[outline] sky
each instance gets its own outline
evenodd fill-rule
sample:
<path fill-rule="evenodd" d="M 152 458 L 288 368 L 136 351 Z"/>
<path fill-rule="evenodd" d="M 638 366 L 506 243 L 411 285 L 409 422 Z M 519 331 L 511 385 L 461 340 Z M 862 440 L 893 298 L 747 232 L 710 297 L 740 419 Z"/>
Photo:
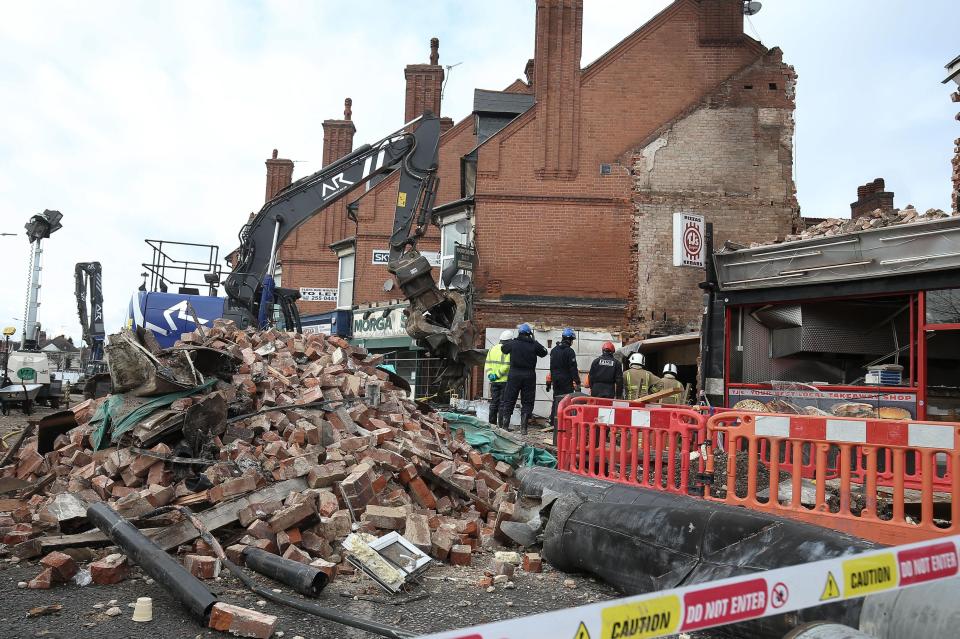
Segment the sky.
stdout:
<path fill-rule="evenodd" d="M 40 321 L 49 334 L 81 335 L 73 293 L 73 266 L 79 261 L 102 261 L 107 330 L 118 330 L 149 255 L 146 238 L 218 244 L 222 255 L 236 246 L 237 233 L 248 214 L 263 205 L 265 160 L 274 148 L 295 161 L 295 179 L 321 168 L 323 119 L 342 117 L 343 98 L 352 97 L 357 146 L 385 135 L 403 123 L 403 66 L 427 62 L 430 36 L 440 38 L 440 64 L 453 66 L 445 88 L 442 112 L 458 121 L 470 113 L 474 88 L 501 89 L 520 76 L 533 51 L 535 1 L 370 0 L 358 5 L 328 0 L 149 2 L 132 0 L 62 1 L 6 3 L 0 32 L 0 232 L 19 235 L 0 238 L 3 290 L 0 296 L 0 325 L 20 327 L 24 311 L 29 247 L 22 224 L 46 208 L 62 211 L 64 228 L 44 244 Z M 943 66 L 960 52 L 955 31 L 957 16 L 954 0 L 929 0 L 923 4 L 899 0 L 764 0 L 762 10 L 745 24 L 745 31 L 768 46 L 780 46 L 798 73 L 795 171 L 802 214 L 815 217 L 847 217 L 857 186 L 880 176 L 896 194 L 895 205 L 948 209 L 953 141 L 960 133 Z M 582 65 L 590 63 L 668 4 L 666 0 L 585 0 Z"/>

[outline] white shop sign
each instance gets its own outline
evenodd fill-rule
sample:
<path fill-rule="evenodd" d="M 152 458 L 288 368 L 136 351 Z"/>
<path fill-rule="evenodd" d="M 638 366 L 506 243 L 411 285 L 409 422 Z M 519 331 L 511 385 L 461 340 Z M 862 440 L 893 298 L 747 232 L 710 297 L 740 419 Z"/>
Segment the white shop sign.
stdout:
<path fill-rule="evenodd" d="M 407 336 L 406 329 L 406 317 L 404 313 L 405 307 L 388 309 L 372 309 L 353 311 L 353 339 L 361 339 L 396 337 Z"/>
<path fill-rule="evenodd" d="M 679 212 L 673 214 L 673 266 L 687 266 L 704 268 L 706 263 L 705 234 L 705 221 L 703 216 L 689 213 Z"/>
<path fill-rule="evenodd" d="M 337 288 L 318 288 L 300 287 L 301 300 L 313 302 L 336 302 L 338 290 Z"/>
<path fill-rule="evenodd" d="M 390 251 L 388 250 L 384 250 L 374 249 L 372 252 L 372 265 L 382 265 L 386 266 L 388 264 Z M 436 267 L 440 266 L 440 254 L 436 251 L 421 251 L 421 255 L 425 257 L 432 266 Z"/>

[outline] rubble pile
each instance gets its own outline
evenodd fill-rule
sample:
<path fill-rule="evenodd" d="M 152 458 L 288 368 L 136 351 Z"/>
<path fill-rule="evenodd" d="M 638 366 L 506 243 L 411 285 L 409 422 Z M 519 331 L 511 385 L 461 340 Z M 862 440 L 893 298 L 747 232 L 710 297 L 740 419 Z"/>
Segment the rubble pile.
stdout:
<path fill-rule="evenodd" d="M 172 350 L 198 353 L 188 361 L 197 386 L 180 391 L 170 402 L 122 395 L 87 401 L 71 408 L 77 424 L 57 435 L 46 451 L 43 434 L 27 438 L 0 475 L 27 482 L 18 499 L 0 500 L 0 541 L 19 558 L 42 557 L 43 572 L 29 586 L 40 588 L 71 579 L 78 569 L 71 558 L 57 550 L 86 535 L 95 546 L 97 532 L 84 517 L 87 504 L 104 502 L 142 529 L 163 550 L 180 550 L 184 566 L 199 579 L 215 578 L 221 569 L 219 558 L 177 511 L 143 518 L 155 509 L 172 504 L 190 507 L 224 544 L 228 558 L 241 565 L 248 546 L 319 568 L 330 577 L 353 570 L 341 542 L 354 531 L 378 537 L 393 530 L 434 559 L 470 566 L 473 554 L 507 540 L 499 526 L 512 518 L 517 495 L 511 484 L 512 466 L 473 449 L 460 433 L 454 437 L 439 415 L 417 405 L 400 389 L 403 380 L 378 367 L 382 359 L 337 337 L 237 329 L 230 321 L 216 320 L 213 326 L 184 336 Z M 127 557 L 106 551 L 86 568 L 95 583 L 116 583 L 124 578 L 130 567 Z M 214 374 L 198 354 L 219 352 Z M 92 443 L 108 421 L 99 451 Z M 165 354 L 155 352 L 148 359 L 163 363 Z M 132 426 L 127 416 L 137 411 L 140 419 Z"/>
<path fill-rule="evenodd" d="M 950 216 L 939 209 L 929 209 L 921 215 L 911 204 L 903 209 L 876 209 L 869 213 L 853 219 L 845 219 L 833 218 L 827 219 L 805 230 L 798 234 L 788 235 L 784 238 L 786 242 L 838 235 L 885 227 L 941 219 Z M 752 243 L 751 247 L 777 243 L 776 242 Z"/>

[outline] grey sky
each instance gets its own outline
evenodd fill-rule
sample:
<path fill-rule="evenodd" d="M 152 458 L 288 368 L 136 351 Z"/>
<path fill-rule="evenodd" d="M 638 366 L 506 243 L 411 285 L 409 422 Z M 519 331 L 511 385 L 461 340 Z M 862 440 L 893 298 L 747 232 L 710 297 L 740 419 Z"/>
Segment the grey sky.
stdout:
<path fill-rule="evenodd" d="M 19 238 L 0 237 L 5 292 L 0 298 L 0 325 L 20 324 L 25 293 L 27 246 L 21 227 L 32 214 L 52 207 L 64 212 L 64 228 L 47 243 L 40 320 L 48 331 L 80 337 L 72 291 L 73 263 L 99 259 L 104 265 L 107 328 L 118 328 L 147 256 L 145 237 L 220 244 L 223 253 L 232 248 L 240 225 L 263 202 L 264 162 L 273 148 L 296 161 L 296 177 L 320 167 L 323 119 L 341 116 L 343 97 L 352 96 L 358 144 L 378 138 L 402 123 L 404 64 L 427 62 L 429 37 L 439 36 L 441 64 L 453 64 L 442 111 L 458 120 L 470 113 L 473 87 L 500 89 L 519 76 L 533 49 L 534 0 L 488 0 L 482 3 L 368 0 L 355 6 L 338 2 L 57 2 L 9 4 L 0 27 L 0 103 L 0 232 L 19 232 Z M 943 65 L 958 53 L 956 2 L 767 0 L 746 30 L 768 46 L 780 46 L 799 74 L 797 120 L 797 175 L 802 212 L 811 216 L 846 216 L 857 185 L 882 175 L 899 205 L 948 208 L 951 144 L 960 134 L 948 88 L 941 84 Z M 588 64 L 669 3 L 662 0 L 623 1 L 585 0 L 583 63 Z"/>

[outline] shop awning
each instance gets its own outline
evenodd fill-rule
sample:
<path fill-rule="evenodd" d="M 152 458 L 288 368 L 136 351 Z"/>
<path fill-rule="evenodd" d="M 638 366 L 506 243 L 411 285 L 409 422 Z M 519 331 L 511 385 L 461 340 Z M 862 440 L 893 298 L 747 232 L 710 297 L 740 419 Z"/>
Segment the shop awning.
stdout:
<path fill-rule="evenodd" d="M 700 339 L 700 332 L 692 332 L 681 334 L 657 337 L 645 339 L 622 346 L 619 350 L 620 353 L 627 355 L 638 351 L 644 353 L 651 353 L 658 352 L 673 347 L 699 343 Z"/>
<path fill-rule="evenodd" d="M 422 350 L 413 341 L 410 337 L 400 336 L 395 337 L 356 339 L 351 340 L 352 344 L 369 349 L 391 349 Z"/>

